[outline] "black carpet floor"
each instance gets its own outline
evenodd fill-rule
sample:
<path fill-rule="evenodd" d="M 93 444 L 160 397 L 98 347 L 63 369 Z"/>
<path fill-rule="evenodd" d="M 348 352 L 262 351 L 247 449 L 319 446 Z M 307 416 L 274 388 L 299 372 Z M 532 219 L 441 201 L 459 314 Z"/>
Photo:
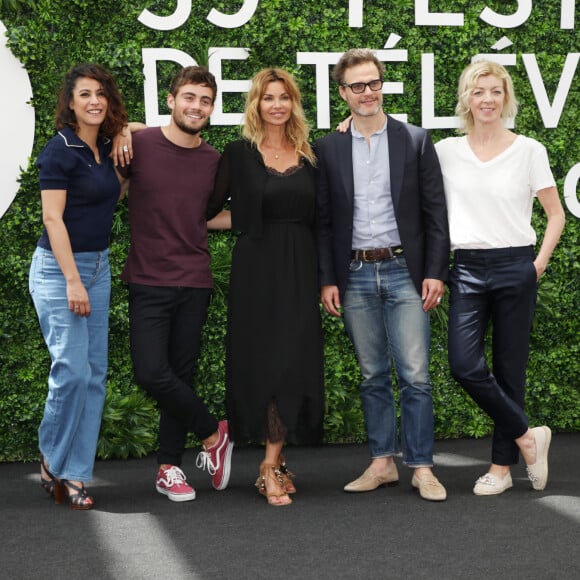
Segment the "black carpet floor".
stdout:
<path fill-rule="evenodd" d="M 197 491 L 196 501 L 175 504 L 154 491 L 156 462 L 153 456 L 138 460 L 97 462 L 94 482 L 89 488 L 98 502 L 96 510 L 76 513 L 67 506 L 55 506 L 40 487 L 37 464 L 0 464 L 0 578 L 9 580 L 32 579 L 99 579 L 106 580 L 191 579 L 276 580 L 297 579 L 454 579 L 572 580 L 580 578 L 580 434 L 558 434 L 553 437 L 550 458 L 550 478 L 546 492 L 532 491 L 522 464 L 513 470 L 514 488 L 496 497 L 477 497 L 472 494 L 473 483 L 488 467 L 490 439 L 437 441 L 436 446 L 436 473 L 448 490 L 448 501 L 441 503 L 424 502 L 410 487 L 411 471 L 400 466 L 400 485 L 362 494 L 348 494 L 342 491 L 344 484 L 359 475 L 369 463 L 366 445 L 325 446 L 314 448 L 289 448 L 286 454 L 289 467 L 295 472 L 298 491 L 291 507 L 271 508 L 253 486 L 262 452 L 257 448 L 234 449 L 232 478 L 228 490 L 213 492 L 208 475 L 194 468 L 195 452 L 188 451 L 184 470 Z"/>

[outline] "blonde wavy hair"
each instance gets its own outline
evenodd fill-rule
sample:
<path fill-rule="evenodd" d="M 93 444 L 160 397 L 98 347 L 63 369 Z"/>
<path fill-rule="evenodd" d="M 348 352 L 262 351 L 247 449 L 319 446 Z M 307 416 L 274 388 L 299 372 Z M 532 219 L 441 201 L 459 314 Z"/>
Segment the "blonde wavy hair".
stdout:
<path fill-rule="evenodd" d="M 259 113 L 260 103 L 269 83 L 278 81 L 283 83 L 286 91 L 290 97 L 292 108 L 291 115 L 285 127 L 285 135 L 289 142 L 292 143 L 297 154 L 305 158 L 314 166 L 316 159 L 308 140 L 309 134 L 309 128 L 301 102 L 301 93 L 293 76 L 285 70 L 278 68 L 267 68 L 261 70 L 253 76 L 251 87 L 246 100 L 244 124 L 242 130 L 242 135 L 259 149 L 266 136 L 265 124 Z"/>
<path fill-rule="evenodd" d="M 458 100 L 455 111 L 460 121 L 459 133 L 468 133 L 473 129 L 474 123 L 469 102 L 473 90 L 477 84 L 478 79 L 483 76 L 494 75 L 502 81 L 505 95 L 504 100 L 504 106 L 502 112 L 502 119 L 514 118 L 518 110 L 518 102 L 515 96 L 513 84 L 511 77 L 504 66 L 496 62 L 485 60 L 481 60 L 472 63 L 465 68 L 460 77 L 458 84 L 457 98 Z"/>

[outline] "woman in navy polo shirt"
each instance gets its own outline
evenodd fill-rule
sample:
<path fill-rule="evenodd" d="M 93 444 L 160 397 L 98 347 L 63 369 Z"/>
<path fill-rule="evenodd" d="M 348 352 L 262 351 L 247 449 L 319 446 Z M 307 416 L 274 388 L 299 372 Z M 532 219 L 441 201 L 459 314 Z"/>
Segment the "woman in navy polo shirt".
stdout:
<path fill-rule="evenodd" d="M 52 362 L 48 382 L 49 390 L 39 434 L 41 457 L 41 485 L 60 504 L 66 494 L 73 509 L 92 509 L 94 501 L 84 488 L 84 483 L 91 480 L 105 395 L 108 354 L 108 323 L 110 288 L 108 249 L 114 210 L 125 186 L 110 160 L 111 136 L 117 134 L 127 122 L 127 116 L 114 78 L 98 64 L 84 64 L 73 67 L 66 75 L 58 99 L 56 118 L 57 135 L 51 139 L 38 158 L 44 229 L 32 259 L 29 287 Z"/>

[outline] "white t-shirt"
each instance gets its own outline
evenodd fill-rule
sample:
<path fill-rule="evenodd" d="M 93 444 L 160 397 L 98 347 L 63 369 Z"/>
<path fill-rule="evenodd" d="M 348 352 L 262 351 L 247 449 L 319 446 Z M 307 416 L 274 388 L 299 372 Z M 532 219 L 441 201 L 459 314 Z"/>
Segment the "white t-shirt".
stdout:
<path fill-rule="evenodd" d="M 449 218 L 451 249 L 486 249 L 535 245 L 536 235 L 531 225 L 533 199 L 538 191 L 555 185 L 545 147 L 534 139 L 519 135 L 507 149 L 491 160 L 484 162 L 480 161 L 469 146 L 466 136 L 446 138 L 435 145 L 442 171 Z"/>

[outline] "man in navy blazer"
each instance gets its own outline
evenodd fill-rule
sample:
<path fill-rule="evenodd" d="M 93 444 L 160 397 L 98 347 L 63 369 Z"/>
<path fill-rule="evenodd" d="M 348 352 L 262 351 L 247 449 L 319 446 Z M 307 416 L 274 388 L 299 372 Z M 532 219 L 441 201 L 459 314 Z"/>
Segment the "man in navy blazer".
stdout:
<path fill-rule="evenodd" d="M 382 109 L 382 91 L 384 66 L 370 49 L 352 49 L 344 54 L 333 70 L 333 78 L 339 85 L 339 92 L 350 108 L 352 120 L 348 131 L 331 133 L 317 142 L 317 195 L 319 215 L 319 274 L 323 307 L 331 315 L 340 316 L 343 309 L 345 328 L 354 345 L 363 376 L 360 391 L 372 462 L 360 477 L 345 486 L 345 492 L 371 491 L 384 484 L 395 485 L 399 478 L 394 456 L 399 452 L 396 408 L 393 395 L 392 367 L 396 372 L 401 404 L 400 437 L 404 464 L 414 469 L 412 485 L 425 500 L 438 501 L 446 500 L 446 490 L 432 472 L 434 436 L 432 389 L 429 374 L 429 312 L 441 302 L 449 263 L 449 237 L 446 204 L 440 168 L 433 144 L 427 131 L 387 116 Z"/>

